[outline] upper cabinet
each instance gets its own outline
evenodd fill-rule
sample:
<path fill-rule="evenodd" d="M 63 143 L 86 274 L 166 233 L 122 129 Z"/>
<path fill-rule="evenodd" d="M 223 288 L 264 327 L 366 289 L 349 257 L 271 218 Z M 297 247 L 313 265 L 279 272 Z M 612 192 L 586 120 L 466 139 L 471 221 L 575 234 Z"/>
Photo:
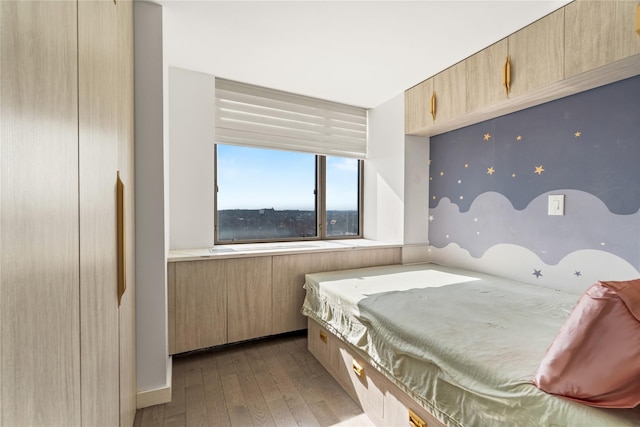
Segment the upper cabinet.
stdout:
<path fill-rule="evenodd" d="M 445 121 L 456 117 L 466 112 L 466 89 L 467 85 L 466 78 L 466 72 L 467 64 L 465 61 L 458 63 L 438 74 L 434 78 L 434 85 L 433 100 L 431 104 L 433 112 L 433 118 L 434 122 Z"/>
<path fill-rule="evenodd" d="M 504 77 L 503 72 L 509 52 L 507 38 L 500 41 L 473 55 L 466 60 L 467 64 L 466 77 L 467 75 L 467 112 L 473 112 L 487 105 L 493 104 L 507 98 L 507 92 L 504 83 Z"/>
<path fill-rule="evenodd" d="M 565 77 L 570 77 L 634 55 L 640 53 L 640 36 L 637 32 L 640 18 L 640 4 L 636 1 L 575 1 L 565 6 L 565 48 L 566 52 L 565 65 Z"/>
<path fill-rule="evenodd" d="M 564 55 L 564 9 L 561 9 L 539 20 L 508 37 L 510 69 L 508 78 L 509 84 L 509 97 L 511 98 L 525 94 L 563 79 L 564 75 L 563 65 Z"/>
<path fill-rule="evenodd" d="M 434 135 L 526 108 L 636 75 L 640 73 L 640 2 L 625 0 L 599 1 L 577 0 L 488 47 L 405 92 L 405 134 Z"/>
<path fill-rule="evenodd" d="M 464 114 L 466 110 L 466 62 L 461 62 L 453 66 L 411 88 L 405 92 L 405 133 L 418 133 L 430 128 L 435 124 Z"/>
<path fill-rule="evenodd" d="M 405 93 L 405 133 L 410 134 L 426 128 L 434 122 L 431 114 L 430 101 L 433 91 L 433 79 L 428 79 L 409 89 Z"/>

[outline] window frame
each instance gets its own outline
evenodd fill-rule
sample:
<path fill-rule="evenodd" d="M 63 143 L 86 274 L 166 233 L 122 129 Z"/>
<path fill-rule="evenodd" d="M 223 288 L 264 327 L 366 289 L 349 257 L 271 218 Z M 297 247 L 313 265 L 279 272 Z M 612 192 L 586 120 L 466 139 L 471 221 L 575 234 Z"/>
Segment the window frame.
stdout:
<path fill-rule="evenodd" d="M 358 235 L 334 236 L 327 236 L 326 190 L 326 155 L 315 154 L 315 200 L 316 222 L 316 235 L 312 237 L 294 237 L 286 238 L 239 240 L 238 241 L 222 240 L 218 238 L 219 225 L 218 194 L 219 190 L 218 181 L 218 142 L 214 146 L 214 245 L 231 245 L 251 243 L 270 243 L 285 242 L 308 241 L 360 239 L 363 237 L 363 204 L 364 159 L 356 159 L 358 162 L 358 190 L 357 194 L 358 218 Z M 248 147 L 251 148 L 267 148 L 265 147 Z M 340 156 L 329 156 L 332 157 L 342 157 Z"/>

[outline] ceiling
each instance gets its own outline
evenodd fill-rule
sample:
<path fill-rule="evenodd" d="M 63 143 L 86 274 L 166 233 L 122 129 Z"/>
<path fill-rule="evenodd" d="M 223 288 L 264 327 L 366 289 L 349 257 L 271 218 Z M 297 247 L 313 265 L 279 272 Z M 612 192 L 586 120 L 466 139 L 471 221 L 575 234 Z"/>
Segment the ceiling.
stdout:
<path fill-rule="evenodd" d="M 562 0 L 458 1 L 218 1 L 156 0 L 163 5 L 165 57 L 168 65 L 208 73 L 220 77 L 291 92 L 368 108 L 376 107 L 414 85 L 568 3 Z"/>

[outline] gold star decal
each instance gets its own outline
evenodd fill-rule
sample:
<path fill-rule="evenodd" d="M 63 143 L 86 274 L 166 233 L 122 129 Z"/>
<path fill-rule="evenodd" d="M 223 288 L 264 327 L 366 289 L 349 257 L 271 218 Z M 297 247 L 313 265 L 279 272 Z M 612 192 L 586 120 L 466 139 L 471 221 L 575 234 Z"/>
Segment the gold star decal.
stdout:
<path fill-rule="evenodd" d="M 429 180 L 432 181 L 433 179 L 434 178 L 430 177 Z"/>
<path fill-rule="evenodd" d="M 520 141 L 524 138 L 520 135 L 518 135 L 516 138 L 517 141 Z"/>
<path fill-rule="evenodd" d="M 432 161 L 433 160 L 429 159 L 428 164 L 431 165 Z"/>
<path fill-rule="evenodd" d="M 488 140 L 492 137 L 490 133 L 485 133 L 483 137 L 484 142 L 485 141 L 490 141 Z"/>
<path fill-rule="evenodd" d="M 468 162 L 467 164 L 464 165 L 465 168 L 468 168 L 469 166 Z"/>
<path fill-rule="evenodd" d="M 516 176 L 515 172 L 514 174 L 513 172 L 512 177 L 515 178 Z"/>
<path fill-rule="evenodd" d="M 492 175 L 493 175 L 493 174 L 495 171 L 496 170 L 492 167 L 491 167 L 487 169 L 487 174 Z"/>
<path fill-rule="evenodd" d="M 440 176 L 444 176 L 444 172 L 442 170 L 440 173 Z"/>
<path fill-rule="evenodd" d="M 435 200 L 436 198 L 436 196 L 432 196 L 432 199 Z"/>
<path fill-rule="evenodd" d="M 541 175 L 541 173 L 545 171 L 545 170 L 542 165 L 535 167 L 535 172 L 533 172 L 539 175 Z"/>
<path fill-rule="evenodd" d="M 580 131 L 576 131 L 574 134 L 575 137 L 577 138 L 581 136 L 581 132 Z"/>

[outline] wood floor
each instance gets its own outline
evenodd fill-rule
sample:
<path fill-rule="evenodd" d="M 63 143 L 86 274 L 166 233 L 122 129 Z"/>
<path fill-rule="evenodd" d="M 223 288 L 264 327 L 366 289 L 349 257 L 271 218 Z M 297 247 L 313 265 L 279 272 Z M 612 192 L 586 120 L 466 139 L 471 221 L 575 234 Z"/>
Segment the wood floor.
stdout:
<path fill-rule="evenodd" d="M 297 334 L 266 339 L 220 349 L 173 358 L 172 403 L 141 409 L 137 412 L 134 427 L 163 426 L 167 427 L 196 426 L 374 426 L 355 402 L 345 393 L 331 376 L 307 350 L 306 334 Z"/>

